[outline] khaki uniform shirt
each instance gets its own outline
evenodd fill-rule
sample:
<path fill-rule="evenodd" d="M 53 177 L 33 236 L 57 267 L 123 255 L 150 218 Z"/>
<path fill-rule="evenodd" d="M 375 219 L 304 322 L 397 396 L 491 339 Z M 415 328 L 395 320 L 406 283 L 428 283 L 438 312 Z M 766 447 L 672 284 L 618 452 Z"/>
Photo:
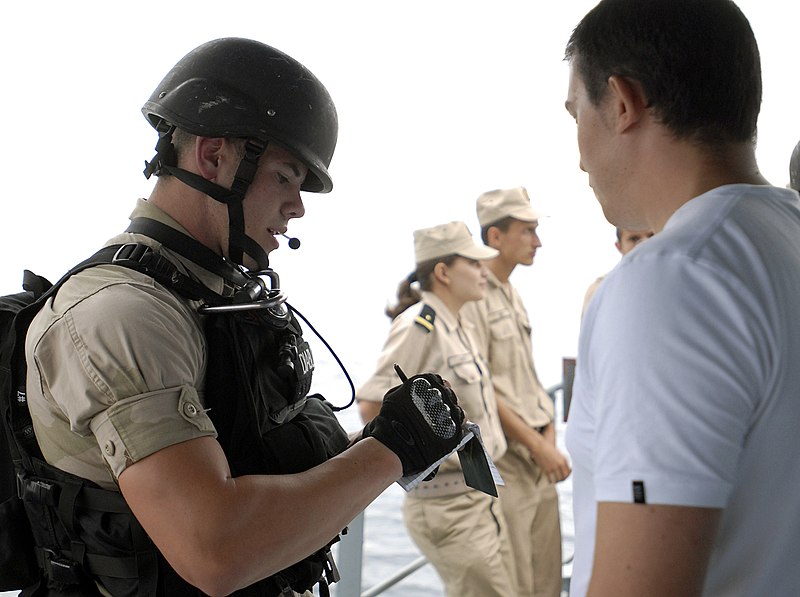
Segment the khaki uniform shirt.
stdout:
<path fill-rule="evenodd" d="M 592 298 L 601 284 L 605 278 L 605 276 L 599 276 L 595 281 L 590 284 L 585 293 L 581 313 L 581 318 L 584 315 Z"/>
<path fill-rule="evenodd" d="M 421 303 L 408 308 L 394 320 L 374 374 L 356 393 L 358 400 L 380 402 L 387 391 L 401 382 L 392 366 L 396 362 L 408 377 L 419 373 L 436 372 L 450 383 L 458 398 L 459 403 L 469 419 L 479 425 L 486 449 L 493 460 L 497 460 L 506 452 L 506 443 L 497 413 L 495 396 L 488 374 L 487 365 L 480 356 L 468 331 L 469 325 L 462 325 L 435 294 L 423 291 Z M 458 459 L 454 454 L 439 467 L 441 473 L 459 469 Z"/>
<path fill-rule="evenodd" d="M 527 312 L 517 291 L 510 283 L 503 285 L 491 271 L 488 271 L 488 289 L 483 299 L 466 304 L 461 312 L 462 320 L 473 323 L 480 352 L 487 360 L 497 398 L 502 400 L 531 428 L 540 428 L 552 422 L 554 415 L 553 402 L 538 379 L 533 360 L 530 325 Z M 526 458 L 527 450 L 519 446 Z"/>
<path fill-rule="evenodd" d="M 202 405 L 207 353 L 202 324 L 194 306 L 156 283 L 152 278 L 125 267 L 104 265 L 89 268 L 69 279 L 35 317 L 26 338 L 27 394 L 36 435 L 46 460 L 61 469 L 93 481 L 108 489 L 117 489 L 117 478 L 126 466 L 168 446 L 203 436 L 216 436 L 216 432 Z M 112 239 L 108 244 L 135 242 L 147 244 L 177 266 L 218 293 L 223 291 L 222 279 L 161 246 L 157 241 L 141 235 L 125 233 Z M 149 217 L 185 232 L 175 221 L 147 201 L 139 200 L 131 217 Z"/>

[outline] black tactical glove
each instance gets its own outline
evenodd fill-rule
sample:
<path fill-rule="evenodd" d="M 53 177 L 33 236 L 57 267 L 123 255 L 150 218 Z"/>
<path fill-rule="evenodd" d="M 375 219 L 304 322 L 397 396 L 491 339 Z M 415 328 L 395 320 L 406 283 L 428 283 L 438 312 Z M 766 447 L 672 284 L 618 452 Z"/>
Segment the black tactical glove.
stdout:
<path fill-rule="evenodd" d="M 409 379 L 395 366 L 403 382 L 387 392 L 383 399 L 383 405 L 378 415 L 364 427 L 363 437 L 373 437 L 390 449 L 401 459 L 404 477 L 421 472 L 456 448 L 463 435 L 462 427 L 464 412 L 458 405 L 455 393 L 445 385 L 441 377 L 432 373 L 416 375 Z"/>

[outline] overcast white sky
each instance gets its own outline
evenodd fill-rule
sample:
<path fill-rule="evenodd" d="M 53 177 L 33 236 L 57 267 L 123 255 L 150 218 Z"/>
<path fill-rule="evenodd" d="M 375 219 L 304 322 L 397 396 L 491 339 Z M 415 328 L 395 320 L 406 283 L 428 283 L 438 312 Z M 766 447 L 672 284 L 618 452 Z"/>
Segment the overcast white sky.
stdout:
<path fill-rule="evenodd" d="M 296 253 L 282 248 L 272 259 L 292 302 L 322 330 L 341 355 L 357 382 L 369 375 L 389 324 L 382 312 L 398 281 L 413 267 L 412 230 L 461 218 L 478 234 L 473 202 L 483 190 L 523 184 L 550 216 L 540 224 L 543 246 L 533 267 L 516 271 L 513 278 L 526 300 L 535 330 L 535 350 L 544 384 L 559 382 L 561 356 L 575 354 L 580 308 L 585 286 L 616 263 L 613 229 L 604 219 L 578 165 L 574 123 L 562 108 L 568 79 L 562 51 L 571 31 L 595 0 L 542 3 L 528 0 L 488 2 L 415 0 L 401 2 L 308 0 L 243 2 L 192 2 L 14 2 L 3 6 L 0 28 L 4 80 L 1 97 L 4 136 L 0 156 L 5 169 L 0 237 L 0 292 L 18 291 L 23 267 L 54 279 L 125 226 L 135 198 L 147 196 L 152 184 L 142 177 L 143 161 L 152 157 L 156 137 L 139 110 L 167 70 L 185 53 L 206 40 L 226 36 L 253 37 L 299 58 L 326 84 L 336 103 L 340 120 L 339 144 L 331 166 L 335 188 L 331 194 L 306 196 L 307 216 L 289 228 L 304 244 Z M 780 187 L 787 183 L 789 155 L 800 136 L 799 91 L 795 53 L 799 4 L 765 0 L 742 0 L 739 4 L 750 19 L 762 52 L 764 91 L 758 157 L 765 176 Z"/>

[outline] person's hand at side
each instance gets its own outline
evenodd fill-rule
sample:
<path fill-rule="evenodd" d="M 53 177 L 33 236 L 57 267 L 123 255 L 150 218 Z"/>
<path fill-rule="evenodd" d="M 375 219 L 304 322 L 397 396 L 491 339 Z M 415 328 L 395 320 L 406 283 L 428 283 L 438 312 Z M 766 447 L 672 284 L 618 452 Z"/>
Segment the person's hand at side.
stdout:
<path fill-rule="evenodd" d="M 564 480 L 571 474 L 571 467 L 569 461 L 565 455 L 557 449 L 553 441 L 548 440 L 546 435 L 532 434 L 533 439 L 538 441 L 528 443 L 529 452 L 532 458 L 541 469 L 543 473 L 551 483 L 556 483 Z"/>

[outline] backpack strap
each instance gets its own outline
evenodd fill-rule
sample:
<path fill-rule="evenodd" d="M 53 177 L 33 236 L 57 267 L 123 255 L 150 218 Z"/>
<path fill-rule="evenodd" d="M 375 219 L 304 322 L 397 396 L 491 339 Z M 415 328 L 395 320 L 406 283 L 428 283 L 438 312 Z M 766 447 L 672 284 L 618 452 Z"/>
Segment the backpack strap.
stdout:
<path fill-rule="evenodd" d="M 224 300 L 222 296 L 216 293 L 204 285 L 183 273 L 170 261 L 157 253 L 150 247 L 144 244 L 136 243 L 128 243 L 119 246 L 110 263 L 132 269 L 151 277 L 169 289 L 173 290 L 186 299 L 194 301 L 202 300 L 211 304 L 217 304 Z"/>
<path fill-rule="evenodd" d="M 42 457 L 34 435 L 32 423 L 26 400 L 25 383 L 27 369 L 24 350 L 27 331 L 33 319 L 45 303 L 73 275 L 94 265 L 111 262 L 116 249 L 113 245 L 102 249 L 67 272 L 56 284 L 50 285 L 46 279 L 29 271 L 24 274 L 23 287 L 32 294 L 32 301 L 17 312 L 9 333 L 9 377 L 8 400 L 3 403 L 3 415 L 8 427 L 12 459 L 29 471 L 35 467 L 30 460 L 30 455 Z"/>
<path fill-rule="evenodd" d="M 154 594 L 159 555 L 120 494 L 95 487 L 89 482 L 59 470 L 45 463 L 35 437 L 25 389 L 27 367 L 24 354 L 25 340 L 30 323 L 43 306 L 72 275 L 95 265 L 112 263 L 120 245 L 105 247 L 71 269 L 54 285 L 44 278 L 26 270 L 23 277 L 24 293 L 3 298 L 5 336 L 2 346 L 2 426 L 16 478 L 15 499 L 19 505 L 14 516 L 27 518 L 33 524 L 25 525 L 17 541 L 25 541 L 28 536 L 37 537 L 36 544 L 24 548 L 21 543 L 15 547 L 32 551 L 40 569 L 45 571 L 50 581 L 95 593 L 94 584 L 86 579 L 82 568 L 99 577 L 118 579 L 138 587 L 142 596 Z M 134 551 L 109 555 L 81 541 L 76 522 L 76 508 L 83 512 L 98 511 L 97 519 L 112 525 L 108 516 L 116 517 L 114 523 L 121 536 L 130 533 Z M 63 526 L 59 536 L 53 518 L 54 513 Z M 19 582 L 34 582 L 33 577 L 19 577 Z"/>
<path fill-rule="evenodd" d="M 32 293 L 33 299 L 36 300 L 44 294 L 52 285 L 47 279 L 34 273 L 29 270 L 24 270 L 23 275 L 23 289 L 28 292 Z"/>
<path fill-rule="evenodd" d="M 156 240 L 185 258 L 199 265 L 208 271 L 217 275 L 235 287 L 242 287 L 247 285 L 251 277 L 216 253 L 195 239 L 171 227 L 150 218 L 140 217 L 132 220 L 126 232 L 142 234 Z"/>

